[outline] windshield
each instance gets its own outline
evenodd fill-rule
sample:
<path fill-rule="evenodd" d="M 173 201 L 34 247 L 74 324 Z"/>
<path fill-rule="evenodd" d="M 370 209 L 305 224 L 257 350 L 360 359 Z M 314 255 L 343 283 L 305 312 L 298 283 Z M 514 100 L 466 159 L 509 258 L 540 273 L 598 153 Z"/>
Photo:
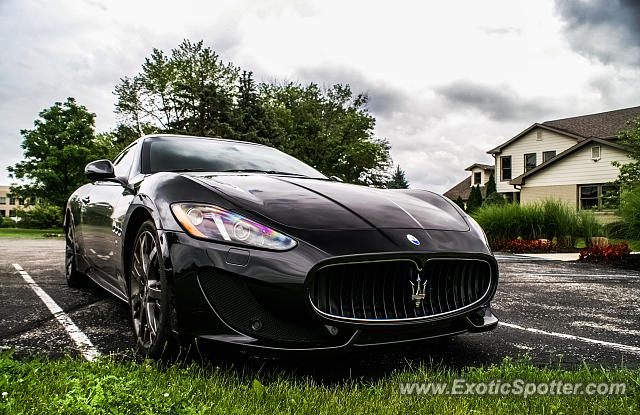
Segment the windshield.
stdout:
<path fill-rule="evenodd" d="M 167 171 L 240 172 L 250 172 L 297 175 L 315 178 L 327 178 L 316 170 L 300 161 L 274 148 L 253 144 L 202 138 L 174 137 L 159 137 L 147 141 L 144 145 L 147 162 L 147 171 L 152 173 Z"/>

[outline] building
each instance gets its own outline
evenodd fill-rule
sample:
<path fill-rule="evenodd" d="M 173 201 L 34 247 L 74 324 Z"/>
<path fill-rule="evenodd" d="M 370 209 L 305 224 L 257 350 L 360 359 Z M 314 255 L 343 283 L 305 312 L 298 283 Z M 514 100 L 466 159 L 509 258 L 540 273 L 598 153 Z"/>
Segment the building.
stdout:
<path fill-rule="evenodd" d="M 616 179 L 620 170 L 611 164 L 615 161 L 623 164 L 629 162 L 628 151 L 618 143 L 618 132 L 626 127 L 627 122 L 640 117 L 640 106 L 600 113 L 535 123 L 509 140 L 487 152 L 493 156 L 497 191 L 504 195 L 506 199 L 526 204 L 531 204 L 547 199 L 560 200 L 577 209 L 607 209 L 605 195 L 611 189 L 608 184 Z M 448 194 L 462 184 L 459 184 L 444 194 Z"/>
<path fill-rule="evenodd" d="M 620 130 L 625 128 L 628 121 L 640 117 L 640 106 L 600 113 L 536 123 L 502 144 L 487 152 L 494 157 L 495 162 L 497 190 L 511 200 L 516 200 L 526 204 L 534 203 L 549 198 L 560 200 L 578 209 L 605 208 L 603 198 L 609 189 L 607 184 L 615 180 L 619 173 L 619 169 L 611 164 L 615 161 L 625 163 L 629 162 L 628 151 L 618 143 L 617 137 Z"/>
<path fill-rule="evenodd" d="M 27 201 L 23 199 L 17 199 L 11 195 L 9 186 L 0 186 L 0 216 L 5 217 L 15 217 L 15 210 L 18 208 L 23 208 L 27 205 Z"/>
<path fill-rule="evenodd" d="M 494 173 L 495 167 L 491 165 L 476 163 L 464 169 L 471 174 L 462 181 L 443 194 L 445 196 L 454 201 L 460 197 L 466 205 L 468 199 L 473 186 L 479 185 L 483 198 L 486 196 L 486 185 L 490 178 Z"/>

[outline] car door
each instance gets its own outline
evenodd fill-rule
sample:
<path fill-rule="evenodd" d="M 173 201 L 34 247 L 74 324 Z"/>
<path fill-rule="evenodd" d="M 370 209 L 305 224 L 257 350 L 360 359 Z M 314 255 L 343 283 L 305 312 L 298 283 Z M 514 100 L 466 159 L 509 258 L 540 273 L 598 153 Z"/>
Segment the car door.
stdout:
<path fill-rule="evenodd" d="M 84 205 L 82 216 L 82 232 L 85 254 L 93 272 L 113 286 L 120 287 L 120 276 L 116 275 L 117 262 L 120 258 L 121 226 L 122 206 L 133 198 L 133 192 L 127 185 L 134 160 L 138 155 L 137 144 L 133 144 L 124 150 L 114 161 L 114 168 L 117 181 L 110 180 L 94 182 L 88 194 L 82 201 Z"/>

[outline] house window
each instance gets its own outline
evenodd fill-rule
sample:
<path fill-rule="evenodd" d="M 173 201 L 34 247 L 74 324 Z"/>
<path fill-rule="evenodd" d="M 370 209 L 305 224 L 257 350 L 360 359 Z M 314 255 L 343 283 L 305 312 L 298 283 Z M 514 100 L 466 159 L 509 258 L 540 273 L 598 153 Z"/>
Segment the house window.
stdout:
<path fill-rule="evenodd" d="M 536 153 L 529 153 L 524 155 L 525 171 L 526 172 L 536 167 Z"/>
<path fill-rule="evenodd" d="M 500 156 L 501 164 L 501 181 L 511 180 L 512 176 L 512 169 L 511 156 L 502 156 L 501 158 Z"/>
<path fill-rule="evenodd" d="M 17 216 L 15 214 L 15 210 L 9 210 L 9 217 L 13 217 Z"/>
<path fill-rule="evenodd" d="M 478 185 L 481 184 L 481 172 L 475 172 L 474 175 L 474 184 Z"/>
<path fill-rule="evenodd" d="M 603 184 L 591 184 L 589 185 L 583 185 L 579 186 L 579 195 L 580 209 L 611 209 L 615 208 L 617 203 L 609 197 L 611 193 L 615 194 L 616 189 L 615 186 L 611 186 Z"/>
<path fill-rule="evenodd" d="M 12 196 L 14 195 L 8 195 L 9 199 L 9 204 L 11 205 L 15 205 L 16 203 L 16 199 Z"/>
<path fill-rule="evenodd" d="M 0 204 L 4 204 L 2 205 L 6 204 L 6 202 L 7 198 L 5 197 L 0 197 Z"/>
<path fill-rule="evenodd" d="M 0 210 L 0 216 L 2 217 L 6 216 L 6 210 Z"/>
<path fill-rule="evenodd" d="M 543 163 L 548 161 L 549 160 L 550 160 L 556 156 L 556 151 L 547 151 L 543 152 Z"/>
<path fill-rule="evenodd" d="M 599 146 L 593 146 L 591 149 L 591 158 L 595 161 L 599 160 L 601 157 L 601 147 Z"/>
<path fill-rule="evenodd" d="M 25 204 L 25 200 L 24 198 L 20 198 L 19 201 L 19 205 L 23 205 Z"/>

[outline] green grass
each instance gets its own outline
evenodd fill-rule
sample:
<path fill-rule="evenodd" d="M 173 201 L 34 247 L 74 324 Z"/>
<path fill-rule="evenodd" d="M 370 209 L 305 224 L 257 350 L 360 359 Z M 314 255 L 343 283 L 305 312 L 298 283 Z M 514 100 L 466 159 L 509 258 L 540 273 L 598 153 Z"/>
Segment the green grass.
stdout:
<path fill-rule="evenodd" d="M 116 414 L 245 413 L 254 414 L 297 413 L 444 413 L 448 414 L 493 413 L 634 413 L 640 411 L 640 371 L 623 368 L 595 368 L 584 366 L 572 371 L 556 368 L 536 368 L 526 358 L 517 362 L 507 359 L 501 364 L 482 368 L 466 368 L 459 370 L 426 365 L 391 373 L 379 380 L 348 380 L 344 382 L 323 384 L 306 377 L 295 377 L 291 374 L 217 367 L 192 363 L 165 365 L 154 362 L 117 361 L 112 358 L 103 358 L 94 363 L 68 358 L 52 361 L 42 359 L 14 360 L 9 352 L 0 355 L 0 414 L 33 414 L 52 413 L 63 414 L 112 413 Z M 536 396 L 525 399 L 516 396 L 454 397 L 438 396 L 403 397 L 398 394 L 398 381 L 449 381 L 462 376 L 472 382 L 495 380 L 510 381 L 518 378 L 534 382 L 545 382 L 557 379 L 568 382 L 626 382 L 628 387 L 626 396 L 596 397 L 576 396 L 572 397 Z"/>
<path fill-rule="evenodd" d="M 63 230 L 58 228 L 54 229 L 35 229 L 13 228 L 0 228 L 0 238 L 30 239 L 39 239 L 47 237 L 54 234 L 60 236 L 60 237 L 64 236 Z"/>

